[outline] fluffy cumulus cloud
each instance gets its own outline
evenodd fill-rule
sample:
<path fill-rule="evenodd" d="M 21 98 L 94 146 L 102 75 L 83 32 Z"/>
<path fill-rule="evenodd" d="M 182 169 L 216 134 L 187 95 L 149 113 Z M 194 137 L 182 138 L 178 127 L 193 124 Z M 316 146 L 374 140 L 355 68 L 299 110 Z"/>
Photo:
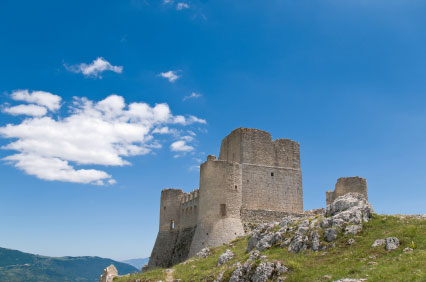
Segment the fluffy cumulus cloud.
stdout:
<path fill-rule="evenodd" d="M 106 71 L 111 71 L 117 73 L 122 73 L 124 67 L 120 66 L 115 66 L 103 58 L 101 57 L 97 57 L 93 62 L 89 64 L 83 63 L 76 65 L 71 66 L 65 65 L 64 65 L 67 70 L 77 73 L 81 73 L 87 77 L 89 77 L 102 78 L 101 74 Z"/>
<path fill-rule="evenodd" d="M 74 97 L 72 104 L 69 106 L 70 114 L 65 117 L 54 118 L 47 112 L 58 108 L 50 106 L 43 107 L 46 112 L 36 110 L 39 105 L 44 104 L 38 99 L 18 99 L 12 94 L 12 99 L 39 104 L 20 105 L 9 108 L 4 112 L 15 114 L 31 115 L 17 124 L 8 124 L 0 128 L 0 137 L 13 139 L 10 143 L 2 147 L 2 149 L 16 151 L 12 154 L 3 159 L 29 174 L 45 180 L 52 180 L 103 185 L 116 183 L 112 176 L 98 168 L 92 170 L 89 166 L 120 166 L 129 165 L 128 157 L 148 154 L 154 149 L 162 147 L 159 141 L 155 136 L 170 134 L 174 140 L 181 138 L 169 147 L 174 152 L 188 152 L 195 149 L 188 143 L 194 140 L 192 136 L 179 137 L 183 131 L 180 127 L 196 123 L 204 124 L 205 120 L 192 116 L 174 116 L 166 103 L 152 105 L 141 102 L 127 104 L 122 96 L 112 95 L 98 102 L 84 98 Z M 32 106 L 31 110 L 27 110 L 26 106 Z"/>
<path fill-rule="evenodd" d="M 17 90 L 12 92 L 11 97 L 13 100 L 18 101 L 22 101 L 36 104 L 40 106 L 43 106 L 52 111 L 58 110 L 60 107 L 61 97 L 57 95 L 48 92 L 42 91 L 34 91 L 30 92 L 29 90 Z"/>
<path fill-rule="evenodd" d="M 189 152 L 194 150 L 194 147 L 191 146 L 187 144 L 188 143 L 184 140 L 181 140 L 173 142 L 170 146 L 171 151 L 176 152 Z"/>
<path fill-rule="evenodd" d="M 170 70 L 170 71 L 160 73 L 159 76 L 164 78 L 168 79 L 169 82 L 174 83 L 177 79 L 181 78 L 180 77 L 177 72 L 178 71 L 174 71 Z"/>

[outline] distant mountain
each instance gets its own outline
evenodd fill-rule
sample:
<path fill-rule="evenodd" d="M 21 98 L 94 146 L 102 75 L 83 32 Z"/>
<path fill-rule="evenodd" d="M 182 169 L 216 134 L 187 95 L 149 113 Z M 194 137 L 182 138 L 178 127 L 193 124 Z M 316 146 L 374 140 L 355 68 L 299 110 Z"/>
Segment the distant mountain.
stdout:
<path fill-rule="evenodd" d="M 36 255 L 25 253 L 15 250 L 0 248 L 0 281 L 17 282 L 93 282 L 98 282 L 104 268 L 112 264 L 117 268 L 119 275 L 122 275 L 140 271 L 140 270 L 128 264 L 108 259 L 97 257 L 51 257 Z"/>
<path fill-rule="evenodd" d="M 123 261 L 122 262 L 133 266 L 140 270 L 147 262 L 148 264 L 149 258 L 138 258 L 136 259 L 131 259 Z"/>

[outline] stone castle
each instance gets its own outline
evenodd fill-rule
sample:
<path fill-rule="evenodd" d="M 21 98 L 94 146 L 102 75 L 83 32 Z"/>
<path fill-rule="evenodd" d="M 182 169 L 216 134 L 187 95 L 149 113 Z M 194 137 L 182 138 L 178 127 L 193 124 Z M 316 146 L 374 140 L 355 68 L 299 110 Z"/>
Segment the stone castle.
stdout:
<path fill-rule="evenodd" d="M 271 135 L 267 132 L 255 129 L 243 128 L 237 128 L 222 140 L 219 159 L 212 155 L 207 156 L 207 161 L 200 165 L 200 188 L 188 194 L 178 189 L 164 189 L 161 194 L 160 223 L 158 235 L 148 264 L 147 269 L 158 267 L 169 267 L 182 261 L 194 255 L 203 248 L 220 245 L 229 242 L 237 237 L 245 234 L 245 226 L 265 222 L 278 221 L 286 215 L 303 213 L 302 177 L 300 163 L 300 147 L 298 143 L 289 139 L 279 139 L 273 140 Z M 350 191 L 353 185 L 362 190 L 362 185 L 366 184 L 365 179 L 359 178 L 345 178 L 346 180 L 339 181 L 334 192 L 327 192 L 327 201 L 339 196 L 342 191 Z"/>

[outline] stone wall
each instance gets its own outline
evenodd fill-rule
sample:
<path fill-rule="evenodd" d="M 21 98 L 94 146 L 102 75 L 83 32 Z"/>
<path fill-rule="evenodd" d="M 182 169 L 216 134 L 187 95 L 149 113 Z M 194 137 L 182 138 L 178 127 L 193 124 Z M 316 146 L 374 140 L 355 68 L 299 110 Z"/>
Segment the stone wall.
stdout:
<path fill-rule="evenodd" d="M 327 191 L 326 194 L 326 204 L 328 205 L 332 203 L 336 198 L 350 192 L 354 192 L 363 194 L 366 198 L 368 201 L 368 196 L 367 183 L 366 179 L 357 176 L 355 177 L 342 177 L 338 179 L 336 184 L 335 185 L 335 190 L 333 191 Z"/>
<path fill-rule="evenodd" d="M 250 210 L 268 210 L 288 212 L 303 212 L 302 180 L 301 171 L 297 169 L 254 165 L 248 164 L 243 164 L 243 208 Z"/>
<path fill-rule="evenodd" d="M 297 216 L 303 216 L 303 213 L 282 212 L 278 211 L 262 210 L 252 210 L 242 209 L 241 212 L 241 219 L 244 225 L 248 224 L 253 225 L 257 225 L 262 223 L 279 222 L 286 216 L 290 215 Z"/>

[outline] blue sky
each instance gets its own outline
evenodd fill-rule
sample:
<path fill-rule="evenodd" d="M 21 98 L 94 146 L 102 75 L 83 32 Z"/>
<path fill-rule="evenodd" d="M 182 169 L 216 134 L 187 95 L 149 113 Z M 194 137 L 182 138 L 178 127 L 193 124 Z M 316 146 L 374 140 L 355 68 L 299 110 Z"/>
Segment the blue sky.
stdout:
<path fill-rule="evenodd" d="M 325 206 L 325 190 L 333 188 L 338 177 L 358 175 L 367 178 L 370 200 L 378 213 L 425 213 L 426 160 L 426 52 L 426 3 L 422 1 L 270 1 L 105 1 L 7 1 L 0 2 L 0 144 L 3 148 L 0 152 L 0 246 L 39 254 L 57 256 L 96 255 L 120 260 L 149 256 L 157 233 L 160 191 L 167 186 L 190 191 L 198 187 L 199 176 L 196 167 L 210 154 L 218 154 L 221 139 L 236 127 L 252 127 L 270 131 L 274 138 L 289 138 L 300 142 L 304 192 L 304 208 L 309 209 Z"/>

